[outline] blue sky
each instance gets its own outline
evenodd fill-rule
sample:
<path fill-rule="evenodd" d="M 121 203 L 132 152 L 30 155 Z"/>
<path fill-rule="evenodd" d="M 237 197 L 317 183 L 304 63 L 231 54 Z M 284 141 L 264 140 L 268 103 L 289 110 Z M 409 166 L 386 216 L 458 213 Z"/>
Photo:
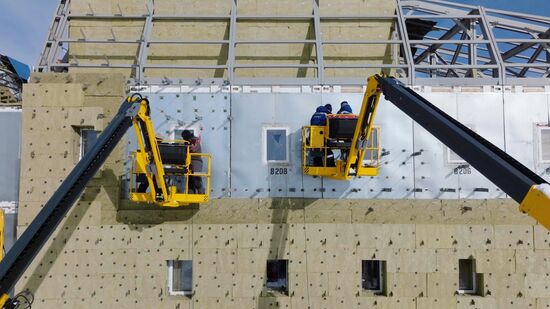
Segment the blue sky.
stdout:
<path fill-rule="evenodd" d="M 37 61 L 45 40 L 53 15 L 59 0 L 0 0 L 0 20 L 2 24 L 0 27 L 0 54 L 8 55 L 30 65 L 35 65 Z M 453 2 L 476 5 L 481 5 L 486 7 L 550 16 L 550 0 L 450 0 Z"/>

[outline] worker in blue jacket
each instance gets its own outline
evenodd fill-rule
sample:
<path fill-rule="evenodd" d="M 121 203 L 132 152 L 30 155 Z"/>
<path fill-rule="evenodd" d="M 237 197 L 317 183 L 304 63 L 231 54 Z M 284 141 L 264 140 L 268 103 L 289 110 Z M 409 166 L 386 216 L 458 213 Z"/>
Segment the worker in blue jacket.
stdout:
<path fill-rule="evenodd" d="M 321 106 L 317 107 L 316 111 L 311 118 L 310 123 L 310 125 L 315 126 L 322 126 L 326 125 L 327 115 L 331 112 L 324 106 Z"/>
<path fill-rule="evenodd" d="M 351 107 L 347 101 L 343 101 L 342 103 L 341 101 L 341 106 L 337 114 L 353 114 L 352 108 Z"/>

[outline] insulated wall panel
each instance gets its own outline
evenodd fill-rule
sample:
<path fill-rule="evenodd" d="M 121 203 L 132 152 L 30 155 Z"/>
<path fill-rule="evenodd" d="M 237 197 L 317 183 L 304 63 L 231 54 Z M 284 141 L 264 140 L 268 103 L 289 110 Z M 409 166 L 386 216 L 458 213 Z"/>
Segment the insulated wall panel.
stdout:
<path fill-rule="evenodd" d="M 374 124 L 381 129 L 380 145 L 382 155 L 380 161 L 379 175 L 374 177 L 359 177 L 350 181 L 342 181 L 323 178 L 323 184 L 324 189 L 323 197 L 328 198 L 409 198 L 413 196 L 414 179 L 413 174 L 413 157 L 412 120 L 382 96 L 379 105 Z M 363 95 L 358 93 L 352 94 L 325 94 L 323 96 L 323 104 L 332 103 L 334 114 L 338 111 L 341 101 L 347 101 L 352 107 L 354 113 L 360 113 Z"/>
<path fill-rule="evenodd" d="M 458 180 L 458 176 L 454 174 L 454 166 L 449 164 L 446 159 L 448 154 L 447 147 L 422 127 L 415 123 L 413 140 L 414 140 L 415 191 L 415 197 L 420 198 L 459 198 L 458 191 L 459 185 Z M 452 117 L 456 118 L 457 114 L 457 95 L 454 93 L 420 93 L 423 97 Z"/>
<path fill-rule="evenodd" d="M 181 140 L 181 130 L 190 129 L 200 133 L 202 153 L 210 153 L 212 157 L 211 190 L 211 197 L 216 198 L 228 196 L 229 180 L 230 116 L 229 94 L 191 93 L 180 92 L 179 88 L 173 89 L 156 89 L 151 93 L 142 93 L 147 95 L 150 101 L 152 118 L 157 136 L 170 140 Z M 127 135 L 127 154 L 137 148 L 137 144 L 134 130 L 132 128 Z M 127 170 L 131 167 L 128 163 Z"/>
<path fill-rule="evenodd" d="M 549 180 L 550 170 L 546 171 L 550 165 L 542 163 L 538 154 L 539 144 L 539 138 L 538 125 L 549 125 L 549 119 L 548 95 L 539 93 L 508 93 L 504 94 L 505 133 L 506 149 L 507 153 L 533 171 Z"/>
<path fill-rule="evenodd" d="M 457 98 L 457 120 L 464 124 L 490 142 L 500 148 L 504 150 L 504 120 L 502 97 L 502 93 L 461 93 Z M 463 199 L 490 198 L 495 198 L 504 197 L 505 195 L 500 189 L 475 169 L 466 163 L 455 164 L 454 173 L 458 175 L 459 183 L 459 198 Z"/>
<path fill-rule="evenodd" d="M 232 94 L 231 105 L 231 177 L 232 197 L 302 197 L 321 198 L 321 179 L 309 176 L 303 174 L 301 168 L 302 161 L 301 154 L 301 127 L 309 124 L 310 118 L 317 106 L 321 104 L 321 96 L 317 94 L 239 94 Z M 266 150 L 266 136 L 264 132 L 268 129 L 286 129 L 288 133 L 288 162 L 275 163 L 267 161 Z"/>
<path fill-rule="evenodd" d="M 0 110 L 0 176 L 0 201 L 18 201 L 19 184 L 20 156 L 21 132 L 21 110 L 17 109 L 5 108 Z"/>

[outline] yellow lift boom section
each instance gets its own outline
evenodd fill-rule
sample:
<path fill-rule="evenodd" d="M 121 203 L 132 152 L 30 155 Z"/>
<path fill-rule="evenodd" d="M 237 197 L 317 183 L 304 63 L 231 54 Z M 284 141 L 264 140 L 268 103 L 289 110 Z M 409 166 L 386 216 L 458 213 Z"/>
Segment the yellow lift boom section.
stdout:
<path fill-rule="evenodd" d="M 541 177 L 510 156 L 505 152 L 442 111 L 414 91 L 390 77 L 376 75 L 369 78 L 360 113 L 357 117 L 354 133 L 350 142 L 346 143 L 350 130 L 343 129 L 344 134 L 330 128 L 334 121 L 339 126 L 353 118 L 327 115 L 327 126 L 307 126 L 302 129 L 303 147 L 303 170 L 305 174 L 328 177 L 335 179 L 348 180 L 355 176 L 376 176 L 378 171 L 378 165 L 364 165 L 365 154 L 370 150 L 377 148 L 379 140 L 373 123 L 381 93 L 389 101 L 456 153 L 474 168 L 520 204 L 520 211 L 528 214 L 550 230 L 550 185 Z M 340 158 L 331 163 L 330 157 L 336 149 L 340 151 Z M 322 158 L 316 162 L 310 158 Z"/>
<path fill-rule="evenodd" d="M 340 180 L 348 180 L 356 176 L 374 176 L 378 175 L 380 152 L 379 142 L 380 138 L 380 128 L 373 125 L 380 97 L 380 91 L 377 80 L 373 76 L 368 79 L 368 84 L 363 98 L 360 115 L 328 115 L 326 126 L 303 126 L 302 131 L 302 169 L 305 174 L 315 176 L 322 176 Z M 336 151 L 340 155 L 333 163 L 328 159 Z M 316 157 L 322 159 L 316 161 Z"/>
<path fill-rule="evenodd" d="M 130 200 L 138 202 L 154 203 L 160 206 L 173 207 L 183 206 L 195 203 L 204 203 L 209 201 L 211 166 L 211 158 L 210 154 L 191 152 L 191 146 L 190 141 L 180 140 L 164 140 L 156 136 L 154 126 L 151 119 L 148 99 L 141 99 L 139 112 L 132 122 L 137 139 L 139 150 L 132 152 L 132 174 L 130 186 Z M 206 183 L 200 192 L 191 192 L 191 183 L 200 177 L 200 184 Z M 192 162 L 200 162 L 203 167 L 201 171 L 193 171 Z"/>

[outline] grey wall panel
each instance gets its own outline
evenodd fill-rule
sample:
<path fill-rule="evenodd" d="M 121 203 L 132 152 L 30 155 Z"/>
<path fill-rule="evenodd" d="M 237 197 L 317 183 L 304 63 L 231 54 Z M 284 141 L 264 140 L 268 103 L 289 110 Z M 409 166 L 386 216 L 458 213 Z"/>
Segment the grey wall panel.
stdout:
<path fill-rule="evenodd" d="M 321 96 L 317 94 L 233 94 L 231 101 L 232 106 L 231 143 L 231 184 L 233 197 L 301 197 L 320 198 L 321 179 L 303 175 L 301 169 L 301 127 L 309 124 L 309 120 L 315 109 L 321 102 Z M 262 135 L 263 130 L 269 127 L 276 127 L 289 128 L 289 163 L 267 163 L 263 158 L 264 141 Z M 271 174 L 271 169 L 286 169 L 286 173 L 278 174 Z"/>
<path fill-rule="evenodd" d="M 459 198 L 458 190 L 459 186 L 458 180 L 458 176 L 454 174 L 454 166 L 447 164 L 446 160 L 447 152 L 447 148 L 427 131 L 418 124 L 414 124 L 414 152 L 419 155 L 414 156 L 415 174 L 415 182 L 416 188 L 415 197 L 420 198 Z M 422 96 L 446 113 L 455 118 L 457 115 L 456 93 L 421 93 Z"/>
<path fill-rule="evenodd" d="M 19 110 L 8 108 L 0 109 L 0 181 L 0 201 L 17 201 L 19 189 L 20 165 L 21 124 L 21 111 Z"/>
<path fill-rule="evenodd" d="M 202 152 L 212 154 L 211 197 L 215 198 L 229 196 L 230 132 L 230 94 L 219 93 L 215 94 L 205 93 L 157 93 L 148 95 L 151 106 L 151 112 L 157 135 L 167 139 L 181 139 L 181 135 L 177 137 L 176 130 L 187 128 L 193 129 L 200 132 Z M 136 139 L 133 130 L 127 135 L 128 151 L 136 149 Z"/>
<path fill-rule="evenodd" d="M 413 147 L 412 138 L 412 120 L 392 104 L 381 98 L 378 111 L 375 120 L 375 125 L 380 127 L 381 131 L 380 145 L 386 155 L 382 157 L 378 177 L 362 177 L 346 181 L 323 179 L 323 186 L 325 190 L 323 197 L 330 198 L 402 198 L 411 197 L 413 193 L 412 188 L 414 187 L 412 151 Z M 336 113 L 342 100 L 348 101 L 356 114 L 360 112 L 363 95 L 359 94 L 323 94 L 323 104 L 331 103 Z"/>
<path fill-rule="evenodd" d="M 461 93 L 457 98 L 457 119 L 462 123 L 468 126 L 489 141 L 500 148 L 504 150 L 504 117 L 502 93 Z M 455 165 L 455 173 L 458 173 L 459 185 L 459 198 L 496 198 L 506 196 L 503 192 L 475 169 L 469 166 L 465 166 Z"/>
<path fill-rule="evenodd" d="M 548 95 L 541 93 L 506 93 L 504 96 L 506 149 L 509 154 L 523 164 L 548 180 L 549 178 L 546 169 L 550 165 L 541 163 L 537 154 L 538 146 L 538 139 L 537 124 L 548 124 L 549 116 Z"/>
<path fill-rule="evenodd" d="M 448 148 L 382 97 L 375 123 L 381 130 L 381 146 L 383 150 L 379 176 L 357 178 L 350 181 L 338 181 L 302 175 L 301 128 L 306 125 L 318 105 L 329 103 L 333 104 L 333 112 L 337 111 L 341 101 L 347 100 L 358 114 L 363 94 L 333 93 L 184 93 L 176 89 L 171 93 L 158 93 L 150 95 L 153 109 L 153 118 L 159 134 L 167 138 L 173 138 L 174 128 L 189 127 L 201 130 L 203 150 L 212 154 L 213 160 L 212 179 L 213 197 L 229 196 L 229 187 L 232 197 L 257 197 L 354 198 L 441 198 L 445 199 L 468 198 L 502 198 L 506 195 L 479 173 L 464 163 L 448 161 Z M 421 95 L 501 148 L 506 144 L 507 152 L 545 177 L 550 177 L 550 164 L 537 162 L 537 123 L 547 123 L 549 116 L 549 95 L 542 93 L 465 93 L 457 92 L 447 93 L 426 92 Z M 280 163 L 266 162 L 266 143 L 263 133 L 266 128 L 283 128 L 288 130 L 288 162 Z M 128 136 L 129 149 L 135 149 L 135 138 L 131 132 Z M 525 108 L 525 102 L 529 102 L 529 108 Z"/>

